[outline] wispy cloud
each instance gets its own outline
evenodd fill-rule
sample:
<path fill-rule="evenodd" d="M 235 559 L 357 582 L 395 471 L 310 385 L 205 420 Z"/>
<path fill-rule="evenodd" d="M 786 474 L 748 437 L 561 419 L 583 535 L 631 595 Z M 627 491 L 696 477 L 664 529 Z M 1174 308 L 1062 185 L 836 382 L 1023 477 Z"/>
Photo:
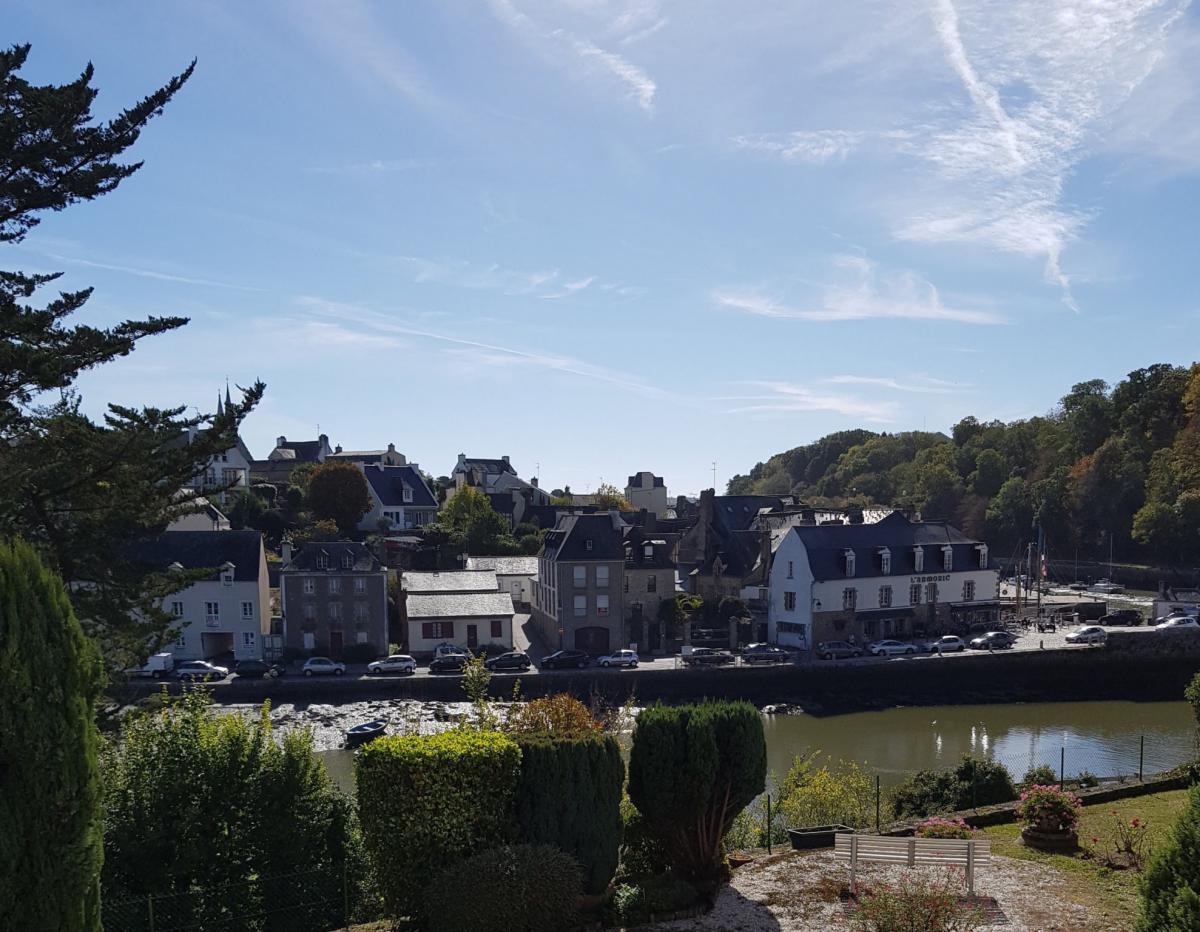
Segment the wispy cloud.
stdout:
<path fill-rule="evenodd" d="M 787 304 L 759 288 L 718 289 L 712 296 L 714 303 L 721 307 L 757 316 L 816 321 L 843 321 L 873 319 L 906 319 L 939 320 L 981 325 L 1002 323 L 1004 319 L 989 311 L 947 306 L 934 285 L 911 270 L 881 271 L 875 263 L 859 255 L 836 256 L 833 263 L 840 272 L 840 280 L 824 286 L 814 301 L 806 304 Z"/>
<path fill-rule="evenodd" d="M 634 100 L 642 110 L 649 112 L 653 110 L 657 86 L 654 80 L 642 69 L 617 53 L 607 50 L 573 30 L 563 27 L 548 27 L 540 24 L 509 0 L 489 0 L 492 9 L 497 18 L 525 40 L 532 43 L 551 57 L 570 65 L 577 76 L 584 80 L 599 79 L 607 83 L 616 82 L 624 87 L 626 96 Z M 631 17 L 623 27 L 619 16 L 609 28 L 616 27 L 618 33 L 639 21 Z M 625 38 L 636 34 L 627 32 Z"/>
<path fill-rule="evenodd" d="M 906 382 L 893 378 L 851 375 L 847 374 L 829 377 L 821 381 L 832 384 L 871 386 L 909 393 L 928 394 L 952 394 L 969 386 L 927 376 L 916 376 Z"/>
<path fill-rule="evenodd" d="M 731 142 L 738 148 L 777 156 L 785 160 L 816 164 L 845 160 L 848 155 L 868 142 L 875 143 L 883 141 L 895 143 L 911 138 L 911 132 L 901 130 L 877 132 L 829 129 L 784 133 L 765 133 L 733 136 Z"/>
<path fill-rule="evenodd" d="M 861 419 L 877 423 L 886 423 L 894 420 L 898 412 L 898 404 L 890 400 L 865 399 L 852 395 L 819 390 L 804 385 L 783 381 L 750 381 L 741 383 L 762 390 L 755 394 L 718 397 L 717 401 L 733 403 L 724 413 L 731 414 L 807 413 L 834 413 L 845 417 Z"/>
<path fill-rule="evenodd" d="M 53 261 L 85 267 L 117 272 L 153 280 L 249 292 L 261 292 L 265 289 L 216 280 L 160 271 L 150 268 L 103 262 L 34 249 L 30 251 Z"/>
<path fill-rule="evenodd" d="M 326 174 L 351 174 L 388 173 L 405 172 L 435 167 L 439 164 L 436 160 L 423 158 L 392 158 L 388 159 L 375 159 L 332 166 L 321 166 L 313 169 L 313 171 Z"/>
<path fill-rule="evenodd" d="M 415 283 L 434 283 L 470 289 L 497 291 L 510 296 L 530 296 L 548 300 L 564 298 L 579 294 L 594 286 L 605 291 L 625 297 L 635 293 L 638 289 L 614 282 L 600 282 L 597 276 L 591 275 L 580 278 L 567 277 L 559 269 L 523 270 L 512 269 L 493 263 L 487 265 L 458 260 L 442 260 L 413 256 L 402 256 L 395 259 L 410 270 Z"/>

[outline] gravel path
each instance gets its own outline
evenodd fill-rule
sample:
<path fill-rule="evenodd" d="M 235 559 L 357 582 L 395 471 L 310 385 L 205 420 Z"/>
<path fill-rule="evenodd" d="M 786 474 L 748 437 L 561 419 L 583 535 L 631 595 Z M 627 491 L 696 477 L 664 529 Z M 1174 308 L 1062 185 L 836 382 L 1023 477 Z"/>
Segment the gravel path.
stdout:
<path fill-rule="evenodd" d="M 653 926 L 659 930 L 710 932 L 830 932 L 851 927 L 838 895 L 848 879 L 846 865 L 835 862 L 832 850 L 809 853 L 790 852 L 756 861 L 737 870 L 731 883 L 719 893 L 713 910 L 703 917 Z M 1123 932 L 1128 923 L 1117 926 L 1091 921 L 1088 908 L 1065 897 L 1063 878 L 1058 872 L 1033 862 L 994 856 L 977 874 L 976 888 L 979 895 L 994 898 L 1003 918 L 985 927 L 996 932 Z M 861 883 L 896 882 L 909 869 L 883 865 L 867 865 L 860 868 Z"/>

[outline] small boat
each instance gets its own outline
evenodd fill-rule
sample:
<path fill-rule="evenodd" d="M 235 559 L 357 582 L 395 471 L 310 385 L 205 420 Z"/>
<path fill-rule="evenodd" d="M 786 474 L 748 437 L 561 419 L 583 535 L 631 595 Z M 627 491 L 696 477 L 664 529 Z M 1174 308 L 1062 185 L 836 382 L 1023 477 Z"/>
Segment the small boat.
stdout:
<path fill-rule="evenodd" d="M 376 738 L 386 734 L 386 722 L 379 720 L 375 720 L 357 725 L 347 730 L 346 735 L 346 747 L 355 747 L 366 743 Z"/>
<path fill-rule="evenodd" d="M 1067 588 L 1073 591 L 1080 592 L 1084 591 L 1089 587 L 1086 583 L 1079 581 L 1068 584 Z"/>
<path fill-rule="evenodd" d="M 1115 583 L 1108 579 L 1100 579 L 1090 587 L 1091 591 L 1109 594 L 1124 593 L 1125 589 L 1122 585 Z"/>

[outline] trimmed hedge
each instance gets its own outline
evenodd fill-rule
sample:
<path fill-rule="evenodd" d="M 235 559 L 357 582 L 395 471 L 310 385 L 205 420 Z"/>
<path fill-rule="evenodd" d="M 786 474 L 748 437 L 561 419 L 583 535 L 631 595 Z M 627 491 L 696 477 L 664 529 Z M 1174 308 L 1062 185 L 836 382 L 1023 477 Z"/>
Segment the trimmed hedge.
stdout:
<path fill-rule="evenodd" d="M 953 770 L 922 770 L 893 789 L 891 801 L 893 813 L 896 818 L 922 818 L 941 812 L 958 811 L 1017 800 L 1018 793 L 1012 777 L 1003 765 L 989 759 L 965 755 Z"/>
<path fill-rule="evenodd" d="M 636 722 L 629 765 L 628 793 L 652 833 L 664 846 L 674 869 L 703 889 L 713 889 L 726 875 L 721 845 L 736 815 L 765 790 L 766 748 L 761 716 L 750 703 L 721 701 L 677 706 L 654 706 L 643 710 Z"/>
<path fill-rule="evenodd" d="M 381 738 L 363 747 L 356 756 L 356 775 L 359 813 L 365 842 L 374 862 L 385 903 L 392 915 L 423 918 L 427 892 L 433 878 L 477 850 L 511 841 L 515 835 L 514 798 L 520 767 L 520 749 L 509 737 L 495 732 L 454 731 L 428 736 L 397 736 Z"/>
<path fill-rule="evenodd" d="M 596 733 L 561 737 L 544 734 L 515 735 L 522 754 L 516 801 L 517 834 L 520 842 L 552 845 L 575 857 L 583 871 L 584 889 L 591 894 L 605 891 L 617 867 L 622 825 L 620 807 L 624 777 L 624 766 L 617 741 L 610 735 Z"/>
<path fill-rule="evenodd" d="M 516 845 L 488 850 L 460 862 L 441 873 L 431 885 L 425 898 L 430 932 L 558 932 L 575 928 L 579 923 L 578 909 L 581 885 L 581 871 L 573 858 L 552 845 Z"/>
<path fill-rule="evenodd" d="M 1135 927 L 1138 932 L 1192 932 L 1200 927 L 1200 785 L 1190 789 L 1186 807 L 1178 818 L 1167 841 L 1157 848 L 1139 882 L 1141 897 L 1141 914 Z"/>

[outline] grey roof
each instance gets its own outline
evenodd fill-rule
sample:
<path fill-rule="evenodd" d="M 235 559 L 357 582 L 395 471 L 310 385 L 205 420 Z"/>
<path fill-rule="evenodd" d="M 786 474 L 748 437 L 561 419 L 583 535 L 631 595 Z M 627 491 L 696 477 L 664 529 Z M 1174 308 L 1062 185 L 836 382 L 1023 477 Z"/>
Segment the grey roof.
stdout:
<path fill-rule="evenodd" d="M 651 473 L 651 475 L 653 482 L 653 487 L 657 488 L 664 487 L 664 479 Z M 628 477 L 627 488 L 631 487 L 635 487 L 640 477 L 640 474 L 636 474 Z"/>
<path fill-rule="evenodd" d="M 814 577 L 819 580 L 846 578 L 843 555 L 847 549 L 855 553 L 855 576 L 907 576 L 915 573 L 915 548 L 921 547 L 924 552 L 922 573 L 942 572 L 941 548 L 949 544 L 953 549 L 953 565 L 955 570 L 978 567 L 978 546 L 984 543 L 973 539 L 945 522 L 910 522 L 901 512 L 895 512 L 882 520 L 869 524 L 799 526 L 791 529 L 804 543 Z M 891 551 L 890 574 L 882 574 L 879 550 L 885 547 Z"/>
<path fill-rule="evenodd" d="M 714 496 L 713 501 L 713 524 L 728 531 L 743 531 L 750 528 L 755 517 L 763 508 L 775 510 L 785 506 L 781 498 L 774 496 L 744 495 L 746 496 Z"/>
<path fill-rule="evenodd" d="M 279 451 L 292 451 L 296 460 L 303 462 L 317 462 L 321 451 L 321 439 L 310 441 L 286 441 L 275 448 Z"/>
<path fill-rule="evenodd" d="M 467 469 L 479 469 L 486 473 L 495 475 L 506 472 L 517 474 L 510 462 L 502 459 L 495 459 L 466 457 L 462 465 Z M 460 469 L 456 464 L 455 470 Z"/>
<path fill-rule="evenodd" d="M 402 588 L 411 593 L 460 593 L 493 592 L 499 591 L 495 572 L 491 570 L 470 569 L 465 571 L 443 572 L 405 572 L 401 579 Z"/>
<path fill-rule="evenodd" d="M 302 545 L 283 568 L 283 572 L 308 571 L 317 570 L 317 556 L 324 553 L 329 559 L 328 570 L 323 569 L 318 571 L 375 572 L 382 570 L 380 562 L 365 544 L 351 541 L 314 541 Z M 350 555 L 353 561 L 352 566 L 344 570 L 342 560 L 345 555 Z"/>
<path fill-rule="evenodd" d="M 437 507 L 437 501 L 417 469 L 410 465 L 400 466 L 390 466 L 368 465 L 362 470 L 373 491 L 385 507 L 405 506 L 410 507 Z M 412 490 L 412 502 L 405 502 L 403 495 L 405 487 Z"/>
<path fill-rule="evenodd" d="M 467 570 L 493 570 L 497 576 L 506 575 L 537 576 L 539 570 L 539 561 L 537 556 L 507 556 L 489 557 L 468 557 Z"/>
<path fill-rule="evenodd" d="M 178 562 L 184 569 L 219 568 L 228 562 L 235 566 L 234 579 L 239 582 L 258 580 L 262 551 L 262 535 L 258 530 L 235 531 L 171 531 L 139 542 L 132 547 L 132 561 L 162 569 Z"/>
<path fill-rule="evenodd" d="M 504 592 L 438 594 L 408 594 L 406 598 L 406 613 L 409 620 L 417 620 L 443 618 L 512 616 L 514 612 L 511 596 Z"/>
<path fill-rule="evenodd" d="M 565 515 L 559 518 L 557 527 L 545 535 L 543 551 L 550 559 L 588 561 L 624 561 L 625 557 L 621 529 L 614 527 L 612 517 L 607 512 L 595 514 Z M 590 540 L 592 549 L 587 549 Z"/>

